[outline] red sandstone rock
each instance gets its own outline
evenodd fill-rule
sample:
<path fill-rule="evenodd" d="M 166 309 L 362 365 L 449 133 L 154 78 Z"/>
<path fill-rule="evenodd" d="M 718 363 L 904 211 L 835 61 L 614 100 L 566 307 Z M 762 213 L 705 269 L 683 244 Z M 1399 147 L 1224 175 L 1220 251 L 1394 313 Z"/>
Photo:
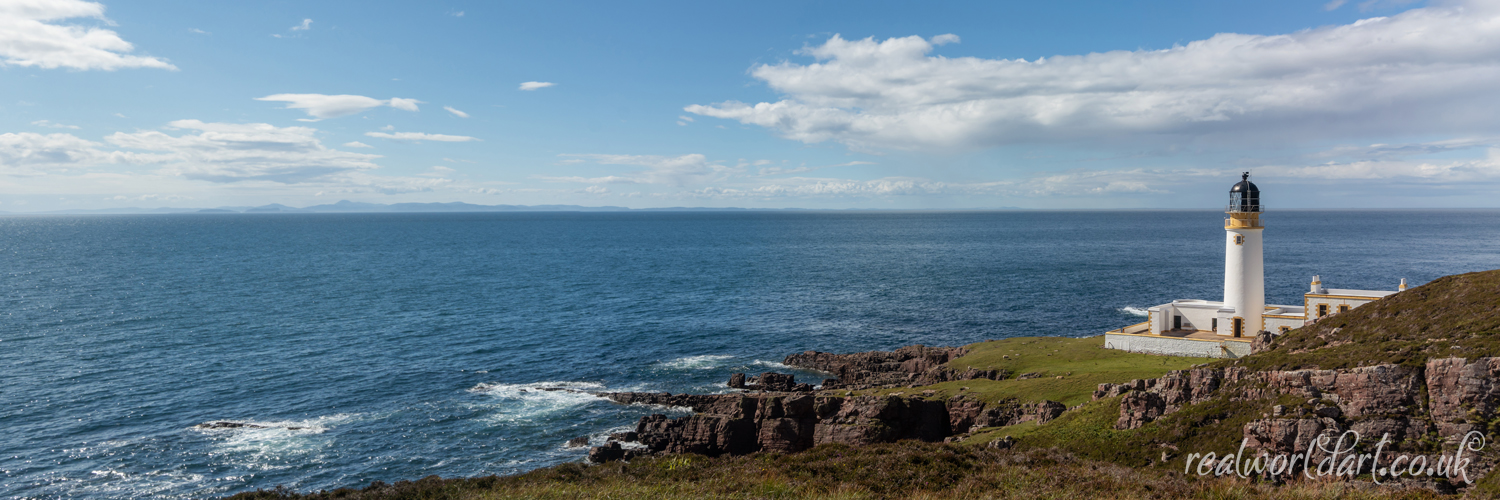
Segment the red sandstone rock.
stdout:
<path fill-rule="evenodd" d="M 1500 401 L 1500 358 L 1480 358 L 1468 363 L 1464 358 L 1430 359 L 1426 365 L 1425 381 L 1428 389 L 1430 414 L 1440 436 L 1449 440 L 1460 438 L 1468 432 L 1479 428 L 1475 424 L 1492 420 Z"/>

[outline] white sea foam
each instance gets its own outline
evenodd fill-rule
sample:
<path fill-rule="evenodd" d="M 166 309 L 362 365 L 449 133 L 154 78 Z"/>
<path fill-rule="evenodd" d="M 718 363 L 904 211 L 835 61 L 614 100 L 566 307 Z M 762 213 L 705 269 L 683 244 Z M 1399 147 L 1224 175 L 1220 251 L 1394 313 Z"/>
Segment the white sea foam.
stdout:
<path fill-rule="evenodd" d="M 1127 307 L 1120 308 L 1119 311 L 1132 315 L 1144 317 L 1148 316 L 1149 314 L 1148 310 L 1134 307 L 1130 306 L 1125 306 Z"/>
<path fill-rule="evenodd" d="M 563 440 L 557 448 L 562 451 L 569 452 L 579 451 L 586 452 L 590 446 L 602 446 L 608 443 L 608 439 L 611 434 L 633 431 L 637 428 L 633 425 L 610 428 L 588 435 L 589 441 L 588 447 L 571 447 L 567 446 L 567 440 Z M 621 442 L 620 445 L 625 449 L 645 448 L 646 445 L 639 443 Z"/>
<path fill-rule="evenodd" d="M 223 493 L 227 487 L 212 487 L 205 490 L 200 488 L 210 483 L 205 475 L 175 470 L 160 470 L 131 473 L 106 468 L 101 470 L 91 470 L 89 479 L 66 481 L 53 485 L 59 489 L 63 496 L 96 497 L 177 497 L 171 493 L 197 489 L 197 493 Z"/>
<path fill-rule="evenodd" d="M 254 469 L 269 470 L 289 467 L 296 463 L 320 462 L 323 451 L 333 445 L 333 438 L 324 434 L 331 429 L 359 418 L 358 414 L 337 414 L 308 419 L 275 421 L 245 420 L 224 420 L 220 422 L 247 424 L 243 427 L 191 428 L 215 440 L 214 447 L 216 452 L 224 454 L 230 462 Z"/>
<path fill-rule="evenodd" d="M 734 356 L 728 355 L 698 355 L 678 358 L 670 361 L 658 363 L 659 367 L 667 369 L 686 370 L 703 370 L 719 368 L 724 366 L 726 360 L 734 359 Z"/>
<path fill-rule="evenodd" d="M 771 361 L 755 360 L 749 365 L 754 366 L 762 366 L 780 370 L 797 370 L 798 368 L 791 367 L 782 363 Z"/>
<path fill-rule="evenodd" d="M 498 412 L 489 419 L 498 423 L 506 423 L 522 421 L 531 421 L 540 417 L 598 401 L 602 398 L 591 393 L 607 388 L 604 384 L 592 382 L 540 382 L 520 384 L 488 383 L 480 383 L 468 391 L 489 396 L 495 399 Z"/>

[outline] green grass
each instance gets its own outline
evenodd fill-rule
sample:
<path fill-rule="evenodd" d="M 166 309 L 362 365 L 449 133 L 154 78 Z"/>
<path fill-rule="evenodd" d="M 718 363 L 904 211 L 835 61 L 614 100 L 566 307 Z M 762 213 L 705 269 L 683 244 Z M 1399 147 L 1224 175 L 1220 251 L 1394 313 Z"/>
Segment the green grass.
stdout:
<path fill-rule="evenodd" d="M 935 391 L 928 397 L 945 399 L 961 393 L 982 401 L 995 402 L 1012 398 L 1022 401 L 1059 401 L 1070 407 L 1090 400 L 1099 383 L 1121 383 L 1136 379 L 1157 378 L 1170 371 L 1184 369 L 1207 362 L 1210 358 L 1177 357 L 1140 354 L 1103 348 L 1103 338 L 1023 337 L 969 344 L 970 353 L 946 364 L 952 369 L 961 371 L 969 368 L 1006 370 L 1011 378 L 998 381 L 983 380 L 955 381 L 920 387 L 856 391 L 860 394 L 883 394 L 922 395 L 925 390 Z M 1038 372 L 1041 377 L 1017 381 L 1019 375 Z"/>

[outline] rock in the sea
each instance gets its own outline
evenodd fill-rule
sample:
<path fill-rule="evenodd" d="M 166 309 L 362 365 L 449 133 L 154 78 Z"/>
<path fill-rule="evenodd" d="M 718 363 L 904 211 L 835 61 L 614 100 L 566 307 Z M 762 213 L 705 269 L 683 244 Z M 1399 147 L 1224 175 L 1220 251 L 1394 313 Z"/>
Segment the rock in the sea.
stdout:
<path fill-rule="evenodd" d="M 603 463 L 612 461 L 625 459 L 625 451 L 618 442 L 610 442 L 603 446 L 595 447 L 591 448 L 588 455 L 588 461 L 595 463 Z"/>
<path fill-rule="evenodd" d="M 196 428 L 205 429 L 220 429 L 243 428 L 251 428 L 253 429 L 266 428 L 266 426 L 253 424 L 227 421 L 212 421 L 193 426 Z M 288 429 L 296 430 L 296 428 L 290 428 Z"/>
<path fill-rule="evenodd" d="M 791 392 L 796 386 L 793 375 L 770 372 L 766 372 L 757 377 L 755 385 L 761 390 L 776 392 Z"/>
<path fill-rule="evenodd" d="M 588 437 L 584 436 L 585 437 L 578 437 L 571 439 L 567 441 L 566 446 L 570 448 L 579 447 L 583 447 L 588 446 L 590 441 Z"/>
<path fill-rule="evenodd" d="M 742 389 L 746 389 L 746 375 L 743 373 L 735 373 L 730 376 L 727 386 L 731 388 Z"/>
<path fill-rule="evenodd" d="M 625 432 L 615 433 L 610 434 L 608 438 L 610 441 L 631 442 L 636 442 L 639 438 L 638 433 L 634 431 L 629 431 Z"/>

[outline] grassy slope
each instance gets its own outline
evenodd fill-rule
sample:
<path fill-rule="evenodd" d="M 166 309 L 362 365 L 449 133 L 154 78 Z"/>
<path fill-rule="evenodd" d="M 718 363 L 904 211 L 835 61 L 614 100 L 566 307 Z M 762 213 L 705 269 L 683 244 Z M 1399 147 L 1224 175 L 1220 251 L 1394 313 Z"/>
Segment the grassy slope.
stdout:
<path fill-rule="evenodd" d="M 595 499 L 644 498 L 667 499 L 911 499 L 1074 499 L 1222 498 L 1229 499 L 1422 499 L 1436 496 L 1421 490 L 1382 490 L 1335 483 L 1308 483 L 1279 487 L 1234 479 L 1202 479 L 1075 458 L 1051 451 L 1016 452 L 913 442 L 855 447 L 828 445 L 791 455 L 771 454 L 713 458 L 690 455 L 642 459 L 590 467 L 571 463 L 514 476 L 443 480 L 438 478 L 301 496 L 282 491 L 250 493 L 234 497 L 240 500 L 287 498 L 438 499 Z"/>
<path fill-rule="evenodd" d="M 1256 370 L 1313 368 L 1334 369 L 1385 363 L 1420 365 L 1430 358 L 1456 356 L 1471 358 L 1500 355 L 1500 270 L 1446 277 L 1407 292 L 1323 320 L 1313 326 L 1293 331 L 1277 340 L 1274 350 L 1235 360 L 1218 361 L 1218 365 L 1240 365 Z M 1021 447 L 1064 449 L 1079 456 L 1123 465 L 1180 467 L 1183 461 L 1176 450 L 1225 453 L 1236 448 L 1244 423 L 1260 418 L 1271 405 L 1279 404 L 1294 407 L 1304 404 L 1298 396 L 1283 396 L 1278 401 L 1230 402 L 1228 395 L 1193 406 L 1134 430 L 1115 430 L 1114 424 L 1119 415 L 1119 398 L 1092 402 L 1045 425 L 1026 424 L 984 431 L 968 440 L 974 446 L 1005 436 L 1015 437 Z M 1500 474 L 1492 474 L 1482 480 L 1481 490 L 1500 492 Z"/>
<path fill-rule="evenodd" d="M 1448 276 L 1347 312 L 1327 317 L 1311 326 L 1292 331 L 1276 340 L 1272 351 L 1229 362 L 1257 370 L 1314 368 L 1335 369 L 1389 363 L 1419 366 L 1431 358 L 1500 356 L 1500 270 Z"/>
<path fill-rule="evenodd" d="M 949 382 L 923 387 L 857 391 L 858 394 L 919 394 L 925 390 L 933 390 L 931 397 L 944 399 L 961 393 L 989 402 L 1012 398 L 1027 401 L 1053 400 L 1072 406 L 1086 402 L 1100 383 L 1159 377 L 1172 370 L 1179 370 L 1210 360 L 1205 358 L 1154 356 L 1102 348 L 1102 338 L 1025 337 L 983 342 L 969 345 L 970 353 L 948 363 L 949 368 L 964 370 L 971 367 L 981 369 L 1002 369 L 1011 373 L 1011 379 L 997 381 L 979 380 Z M 1042 377 L 1023 380 L 1014 378 L 1025 373 L 1041 373 Z"/>

